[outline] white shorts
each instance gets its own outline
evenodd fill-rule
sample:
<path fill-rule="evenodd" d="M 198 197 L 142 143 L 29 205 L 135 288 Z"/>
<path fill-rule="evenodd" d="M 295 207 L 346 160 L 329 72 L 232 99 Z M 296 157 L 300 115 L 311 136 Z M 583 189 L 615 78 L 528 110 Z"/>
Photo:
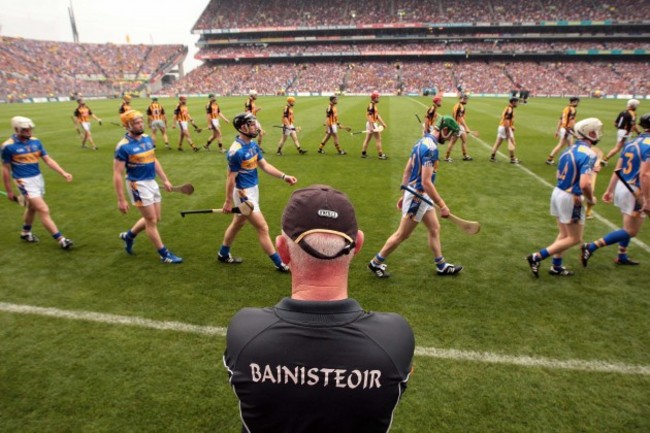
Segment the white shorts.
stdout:
<path fill-rule="evenodd" d="M 211 124 L 213 128 L 213 129 L 218 130 L 220 127 L 220 123 L 218 118 L 214 118 L 212 119 L 211 120 Z"/>
<path fill-rule="evenodd" d="M 295 131 L 295 126 L 292 124 L 283 127 L 283 135 L 288 136 L 289 136 L 293 133 L 297 131 Z"/>
<path fill-rule="evenodd" d="M 164 131 L 166 128 L 166 126 L 163 120 L 153 120 L 151 124 L 151 129 L 154 130 L 159 130 Z"/>
<path fill-rule="evenodd" d="M 36 198 L 41 197 L 45 195 L 45 187 L 44 180 L 43 176 L 40 174 L 32 177 L 15 179 L 14 181 L 18 189 L 23 196 L 27 198 Z"/>
<path fill-rule="evenodd" d="M 460 137 L 461 136 L 466 133 L 466 131 L 463 126 L 459 124 L 459 130 L 458 134 L 455 134 Z"/>
<path fill-rule="evenodd" d="M 338 132 L 338 125 L 334 124 L 332 125 L 327 127 L 327 133 L 333 134 L 337 134 Z"/>
<path fill-rule="evenodd" d="M 91 123 L 89 122 L 81 122 L 82 128 L 86 131 L 90 132 L 91 128 Z"/>
<path fill-rule="evenodd" d="M 257 186 L 248 188 L 242 189 L 235 188 L 233 192 L 233 198 L 234 206 L 238 207 L 243 201 L 244 196 L 248 202 L 254 205 L 253 212 L 260 212 L 259 199 L 259 187 Z"/>
<path fill-rule="evenodd" d="M 499 126 L 498 129 L 497 134 L 497 138 L 504 139 L 506 139 L 506 128 L 503 126 Z M 514 131 L 510 130 L 510 138 L 514 139 Z"/>
<path fill-rule="evenodd" d="M 188 122 L 186 121 L 179 121 L 178 123 L 182 131 L 187 131 L 188 129 Z"/>
<path fill-rule="evenodd" d="M 402 217 L 405 218 L 407 217 L 412 219 L 414 221 L 419 223 L 422 219 L 426 212 L 433 210 L 433 207 L 412 194 L 412 193 L 408 191 L 404 191 L 403 195 L 402 206 Z M 432 201 L 424 192 L 421 195 Z"/>
<path fill-rule="evenodd" d="M 630 137 L 630 132 L 624 129 L 618 129 L 617 132 L 617 143 L 625 140 Z"/>
<path fill-rule="evenodd" d="M 137 207 L 144 207 L 152 205 L 156 203 L 160 203 L 162 198 L 158 184 L 155 180 L 146 180 L 144 181 L 127 181 L 127 192 L 131 201 L 131 203 Z"/>
<path fill-rule="evenodd" d="M 581 198 L 574 195 L 574 194 L 567 192 L 555 187 L 552 194 L 550 202 L 550 214 L 556 217 L 561 224 L 568 224 L 576 222 L 583 224 L 585 223 L 586 210 L 582 203 Z"/>
<path fill-rule="evenodd" d="M 646 214 L 642 212 L 635 197 L 620 180 L 619 180 L 616 186 L 614 194 L 614 205 L 620 209 L 621 213 L 635 217 L 640 215 L 642 218 L 646 216 Z M 638 190 L 637 186 L 632 186 L 633 190 Z"/>
<path fill-rule="evenodd" d="M 366 131 L 371 132 L 373 132 L 377 127 L 378 129 L 379 124 L 375 122 L 375 123 L 367 121 L 366 124 Z"/>
<path fill-rule="evenodd" d="M 567 133 L 567 129 L 563 127 L 561 127 L 559 131 L 559 136 L 560 140 L 564 140 L 565 138 L 568 140 L 570 135 Z"/>

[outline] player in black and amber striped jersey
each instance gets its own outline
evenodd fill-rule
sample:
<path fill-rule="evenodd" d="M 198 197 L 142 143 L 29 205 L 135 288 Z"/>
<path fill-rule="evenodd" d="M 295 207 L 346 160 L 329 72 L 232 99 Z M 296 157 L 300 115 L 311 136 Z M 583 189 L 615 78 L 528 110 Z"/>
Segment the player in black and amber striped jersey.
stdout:
<path fill-rule="evenodd" d="M 433 97 L 432 101 L 433 105 L 429 107 L 425 114 L 425 118 L 423 126 L 423 135 L 432 134 L 435 126 L 438 115 L 437 109 L 442 106 L 442 97 L 438 95 Z"/>
<path fill-rule="evenodd" d="M 222 153 L 225 152 L 222 141 L 222 134 L 220 128 L 220 123 L 219 118 L 223 119 L 227 124 L 229 121 L 222 112 L 216 100 L 216 96 L 214 94 L 210 94 L 208 103 L 206 106 L 206 115 L 208 123 L 208 129 L 212 130 L 212 134 L 204 147 L 209 152 L 211 143 L 216 139 L 218 143 L 219 148 Z"/>
<path fill-rule="evenodd" d="M 172 127 L 175 128 L 177 124 L 180 129 L 179 143 L 178 148 L 179 152 L 183 150 L 182 145 L 184 137 L 188 139 L 187 140 L 194 152 L 198 152 L 199 150 L 192 141 L 187 123 L 191 123 L 195 129 L 198 129 L 189 112 L 187 105 L 187 96 L 179 96 L 179 103 L 175 109 L 174 114 L 174 123 Z"/>
<path fill-rule="evenodd" d="M 339 155 L 344 155 L 347 153 L 340 148 L 338 132 L 338 128 L 343 128 L 339 122 L 337 106 L 338 100 L 337 96 L 331 96 L 329 99 L 329 104 L 326 110 L 326 135 L 321 141 L 318 151 L 318 153 L 323 154 L 325 153 L 323 149 L 329 139 L 332 137 L 334 144 Z"/>
<path fill-rule="evenodd" d="M 258 94 L 256 90 L 252 90 L 249 92 L 249 96 L 245 102 L 244 107 L 245 112 L 253 114 L 255 117 L 257 114 L 262 108 L 257 106 L 256 102 L 258 97 Z M 257 123 L 259 133 L 257 139 L 258 145 L 263 151 L 262 146 L 263 138 L 266 133 L 263 129 L 258 119 L 256 119 L 256 125 Z"/>
<path fill-rule="evenodd" d="M 563 110 L 558 123 L 555 138 L 559 137 L 559 141 L 555 147 L 553 148 L 546 161 L 546 164 L 551 165 L 555 164 L 554 158 L 564 146 L 570 146 L 573 141 L 572 137 L 574 133 L 573 129 L 576 122 L 577 112 L 577 107 L 580 100 L 578 97 L 574 96 L 569 99 L 569 103 Z"/>
<path fill-rule="evenodd" d="M 302 149 L 298 140 L 296 131 L 297 129 L 294 124 L 294 112 L 293 108 L 296 100 L 294 97 L 287 97 L 287 104 L 283 110 L 282 123 L 282 134 L 276 154 L 278 156 L 282 156 L 282 149 L 287 137 L 291 137 L 300 155 L 307 153 L 307 150 Z"/>
<path fill-rule="evenodd" d="M 361 158 L 367 158 L 367 148 L 371 139 L 374 138 L 375 140 L 379 160 L 387 160 L 387 155 L 383 153 L 381 137 L 381 130 L 387 126 L 379 114 L 377 106 L 380 96 L 379 92 L 373 91 L 370 96 L 371 97 L 371 101 L 368 106 L 366 112 L 366 136 L 362 145 L 362 151 Z M 382 128 L 380 131 L 376 131 L 381 124 Z"/>
<path fill-rule="evenodd" d="M 167 120 L 164 107 L 159 103 L 157 97 L 153 97 L 151 102 L 146 112 L 148 120 L 148 125 L 152 132 L 152 138 L 155 144 L 157 131 L 161 131 L 166 148 L 170 149 L 167 131 Z"/>
<path fill-rule="evenodd" d="M 118 111 L 120 115 L 132 109 L 130 105 L 131 101 L 131 96 L 127 94 L 125 94 L 122 99 L 122 102 Z"/>
<path fill-rule="evenodd" d="M 466 123 L 465 116 L 465 109 L 468 99 L 468 94 L 461 94 L 460 97 L 459 102 L 454 105 L 452 109 L 452 117 L 458 124 L 460 128 L 458 134 L 453 135 L 447 148 L 445 159 L 446 162 L 452 162 L 451 153 L 456 142 L 459 138 L 461 139 L 462 161 L 471 161 L 474 159 L 468 154 L 467 147 L 467 134 L 472 133 L 477 136 L 477 132 L 471 131 Z"/>
<path fill-rule="evenodd" d="M 76 126 L 81 125 L 83 130 L 82 141 L 81 147 L 86 149 L 86 143 L 90 143 L 93 150 L 97 150 L 97 148 L 92 137 L 91 130 L 91 117 L 98 121 L 99 125 L 102 126 L 102 120 L 96 116 L 80 97 L 78 100 L 78 105 L 73 114 L 73 120 Z"/>
<path fill-rule="evenodd" d="M 514 110 L 517 106 L 519 101 L 518 97 L 512 97 L 502 114 L 498 129 L 496 141 L 492 148 L 490 160 L 492 162 L 496 162 L 496 154 L 500 146 L 505 139 L 508 143 L 508 147 L 510 158 L 510 163 L 514 164 L 518 164 L 521 162 L 515 155 L 516 144 L 514 134 Z"/>
<path fill-rule="evenodd" d="M 617 129 L 617 141 L 615 145 L 607 154 L 603 159 L 601 163 L 607 165 L 608 160 L 622 149 L 627 139 L 630 138 L 633 131 L 640 135 L 641 131 L 636 124 L 636 110 L 640 102 L 636 99 L 630 99 L 627 103 L 626 110 L 620 112 L 615 121 L 614 124 Z"/>

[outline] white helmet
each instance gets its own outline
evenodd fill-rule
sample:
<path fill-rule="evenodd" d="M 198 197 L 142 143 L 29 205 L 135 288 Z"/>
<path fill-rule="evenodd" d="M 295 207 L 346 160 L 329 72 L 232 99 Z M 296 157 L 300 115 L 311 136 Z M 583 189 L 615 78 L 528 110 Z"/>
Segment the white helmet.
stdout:
<path fill-rule="evenodd" d="M 35 125 L 31 119 L 21 116 L 16 116 L 11 119 L 11 125 L 14 130 L 19 129 L 30 129 L 35 127 Z"/>
<path fill-rule="evenodd" d="M 639 100 L 635 99 L 631 99 L 627 101 L 627 107 L 632 108 L 636 108 L 639 106 L 640 102 Z"/>
<path fill-rule="evenodd" d="M 594 143 L 594 144 L 598 142 L 602 136 L 602 130 L 603 124 L 598 118 L 590 118 L 584 119 L 576 123 L 574 128 L 577 134 L 584 138 L 588 139 Z"/>
<path fill-rule="evenodd" d="M 257 97 L 258 93 L 256 90 L 250 90 L 249 96 L 253 97 Z"/>

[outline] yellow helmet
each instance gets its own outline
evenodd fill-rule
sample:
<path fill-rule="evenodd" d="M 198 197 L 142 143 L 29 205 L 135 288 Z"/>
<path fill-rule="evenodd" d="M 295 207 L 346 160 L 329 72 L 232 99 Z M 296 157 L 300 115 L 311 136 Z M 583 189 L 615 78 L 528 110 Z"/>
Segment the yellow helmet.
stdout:
<path fill-rule="evenodd" d="M 131 96 L 127 94 L 126 93 L 123 97 L 124 101 L 128 102 L 131 101 Z"/>
<path fill-rule="evenodd" d="M 292 104 L 292 106 L 295 102 L 297 100 L 293 97 L 288 97 L 287 99 L 287 103 Z"/>
<path fill-rule="evenodd" d="M 135 110 L 129 110 L 120 115 L 121 122 L 124 127 L 127 128 L 130 124 L 134 120 L 139 117 L 143 118 L 143 114 L 139 111 Z"/>

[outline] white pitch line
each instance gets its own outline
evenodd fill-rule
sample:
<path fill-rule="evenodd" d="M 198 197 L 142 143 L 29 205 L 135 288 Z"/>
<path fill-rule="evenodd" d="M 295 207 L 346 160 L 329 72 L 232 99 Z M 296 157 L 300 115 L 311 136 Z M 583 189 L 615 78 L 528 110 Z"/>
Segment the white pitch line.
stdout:
<path fill-rule="evenodd" d="M 525 167 L 517 163 L 516 167 L 551 189 L 553 189 L 555 186 Z M 593 212 L 594 217 L 605 225 L 610 229 L 615 230 L 621 227 L 601 216 L 598 212 L 594 211 Z M 635 237 L 630 241 L 645 251 L 650 253 L 650 246 L 642 241 L 641 241 Z M 470 134 L 467 135 L 479 142 L 482 146 L 491 151 L 492 146 L 483 140 Z M 424 104 L 416 99 L 410 98 L 415 102 L 424 107 L 429 108 Z M 498 155 L 505 159 L 510 158 L 498 150 Z"/>
<path fill-rule="evenodd" d="M 466 361 L 484 363 L 514 365 L 525 367 L 531 367 L 582 371 L 587 372 L 612 373 L 630 375 L 650 376 L 650 366 L 624 364 L 606 361 L 568 360 L 562 360 L 538 357 L 501 355 L 489 352 L 464 351 L 452 349 L 442 349 L 427 347 L 415 347 L 415 356 L 443 359 L 458 361 Z M 27 314 L 73 320 L 87 321 L 117 325 L 131 326 L 166 331 L 172 331 L 222 337 L 226 336 L 226 328 L 220 327 L 202 326 L 173 321 L 158 321 L 137 317 L 82 311 L 66 310 L 0 302 L 0 311 L 15 314 Z"/>

